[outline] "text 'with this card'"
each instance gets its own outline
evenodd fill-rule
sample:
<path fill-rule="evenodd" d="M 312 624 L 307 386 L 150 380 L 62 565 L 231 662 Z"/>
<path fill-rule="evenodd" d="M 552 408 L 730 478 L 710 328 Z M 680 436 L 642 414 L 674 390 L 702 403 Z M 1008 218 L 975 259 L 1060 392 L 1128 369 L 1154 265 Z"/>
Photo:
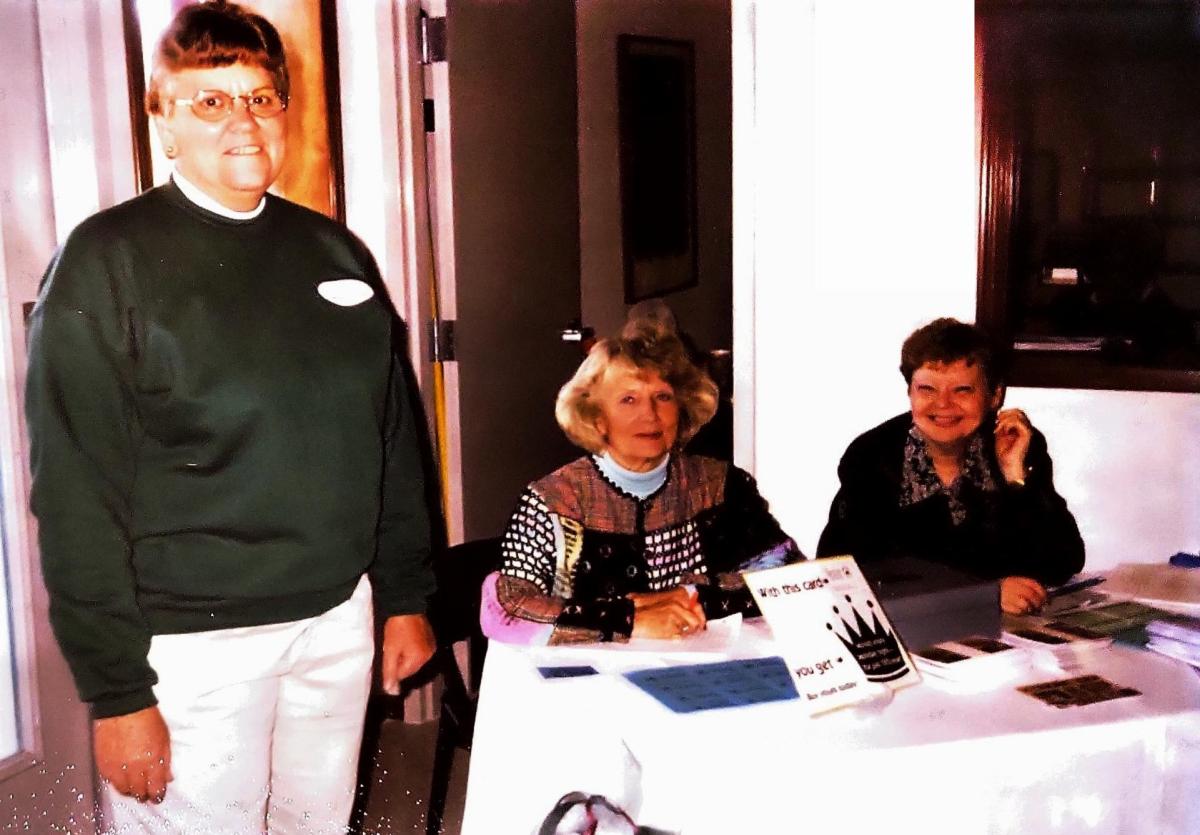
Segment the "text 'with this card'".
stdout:
<path fill-rule="evenodd" d="M 745 580 L 769 625 L 781 655 L 787 663 L 805 709 L 813 715 L 877 697 L 881 685 L 894 690 L 921 681 L 916 668 L 854 559 L 846 556 L 800 562 L 776 568 L 744 572 Z"/>

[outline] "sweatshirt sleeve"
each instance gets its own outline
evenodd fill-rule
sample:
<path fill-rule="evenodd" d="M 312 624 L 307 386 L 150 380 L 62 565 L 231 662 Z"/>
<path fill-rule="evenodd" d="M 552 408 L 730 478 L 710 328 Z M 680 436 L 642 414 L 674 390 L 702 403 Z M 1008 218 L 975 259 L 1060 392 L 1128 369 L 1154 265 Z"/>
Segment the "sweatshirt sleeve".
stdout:
<path fill-rule="evenodd" d="M 431 561 L 430 519 L 426 501 L 425 464 L 421 453 L 419 417 L 412 403 L 407 362 L 401 349 L 394 349 L 389 385 L 387 413 L 385 424 L 384 465 L 377 550 L 370 572 L 377 612 L 384 616 L 425 613 L 435 584 Z"/>
<path fill-rule="evenodd" d="M 81 698 L 90 703 L 95 718 L 126 714 L 156 704 L 151 688 L 157 678 L 146 660 L 151 634 L 137 603 L 131 559 L 130 519 L 140 430 L 133 383 L 137 352 L 136 307 L 121 276 L 128 274 L 127 261 L 118 244 L 105 245 L 96 234 L 91 245 L 76 232 L 51 263 L 30 321 L 28 370 L 25 407 L 31 445 L 32 509 L 38 520 L 41 561 L 50 600 L 50 622 L 75 679 Z"/>
<path fill-rule="evenodd" d="M 1056 491 L 1053 481 L 1053 467 L 1044 436 L 1036 430 L 1027 459 L 1028 474 L 1024 486 L 1009 485 L 1003 488 L 999 500 L 997 531 L 1001 552 L 1007 559 L 1005 574 L 1031 577 L 1046 585 L 1056 585 L 1064 582 L 1083 568 L 1085 557 L 1084 544 L 1075 520 L 1065 501 Z"/>

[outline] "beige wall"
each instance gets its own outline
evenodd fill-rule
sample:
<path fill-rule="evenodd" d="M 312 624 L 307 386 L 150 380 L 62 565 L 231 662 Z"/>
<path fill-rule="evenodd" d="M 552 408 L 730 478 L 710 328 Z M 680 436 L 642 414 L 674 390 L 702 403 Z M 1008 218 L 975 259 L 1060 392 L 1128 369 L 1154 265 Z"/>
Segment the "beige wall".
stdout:
<path fill-rule="evenodd" d="M 619 171 L 616 47 L 617 34 L 629 34 L 687 40 L 695 44 L 697 178 L 698 286 L 665 296 L 681 323 L 701 348 L 729 347 L 731 297 L 730 50 L 729 3 L 721 0 L 679 0 L 664 3 L 647 0 L 578 0 L 576 7 L 580 189 L 581 299 L 583 321 L 603 335 L 619 328 L 625 317 Z"/>

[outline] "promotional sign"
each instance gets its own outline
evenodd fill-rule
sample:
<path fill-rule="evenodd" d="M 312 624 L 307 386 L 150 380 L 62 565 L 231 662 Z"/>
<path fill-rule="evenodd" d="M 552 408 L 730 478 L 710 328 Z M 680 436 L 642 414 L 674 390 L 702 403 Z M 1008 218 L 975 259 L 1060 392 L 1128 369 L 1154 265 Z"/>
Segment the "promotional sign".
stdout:
<path fill-rule="evenodd" d="M 921 681 L 918 672 L 853 558 L 837 557 L 796 563 L 772 569 L 746 572 L 742 574 L 771 630 L 792 675 L 806 709 L 814 714 L 873 698 L 879 694 L 879 685 L 897 689 Z"/>

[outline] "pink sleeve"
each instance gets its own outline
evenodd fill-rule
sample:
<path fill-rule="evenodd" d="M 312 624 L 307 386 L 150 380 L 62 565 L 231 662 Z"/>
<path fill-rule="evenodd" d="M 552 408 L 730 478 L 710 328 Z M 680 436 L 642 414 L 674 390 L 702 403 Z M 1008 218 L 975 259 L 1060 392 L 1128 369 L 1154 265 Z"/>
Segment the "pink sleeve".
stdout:
<path fill-rule="evenodd" d="M 525 619 L 514 616 L 507 611 L 498 598 L 497 587 L 500 572 L 493 572 L 485 578 L 482 589 L 480 617 L 481 627 L 484 635 L 490 639 L 512 644 L 543 646 L 547 644 L 555 628 L 554 623 L 544 623 Z"/>

